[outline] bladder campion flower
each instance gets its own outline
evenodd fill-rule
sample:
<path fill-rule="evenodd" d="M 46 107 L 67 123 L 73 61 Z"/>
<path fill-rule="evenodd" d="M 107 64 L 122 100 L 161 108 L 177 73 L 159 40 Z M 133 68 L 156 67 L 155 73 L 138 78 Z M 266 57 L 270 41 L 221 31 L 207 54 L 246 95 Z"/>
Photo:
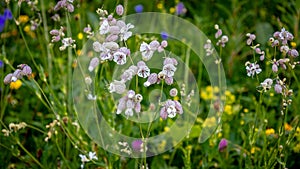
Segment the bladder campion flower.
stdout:
<path fill-rule="evenodd" d="M 262 73 L 261 72 L 262 70 L 259 65 L 255 63 L 250 63 L 248 60 L 245 64 L 247 73 L 247 76 L 252 77 L 256 74 Z"/>
<path fill-rule="evenodd" d="M 180 102 L 176 101 L 175 101 L 168 99 L 164 104 L 164 105 L 161 109 L 160 113 L 160 117 L 165 120 L 166 119 L 168 118 L 166 117 L 173 118 L 177 115 L 175 114 L 182 114 L 183 112 L 182 106 L 181 106 Z"/>

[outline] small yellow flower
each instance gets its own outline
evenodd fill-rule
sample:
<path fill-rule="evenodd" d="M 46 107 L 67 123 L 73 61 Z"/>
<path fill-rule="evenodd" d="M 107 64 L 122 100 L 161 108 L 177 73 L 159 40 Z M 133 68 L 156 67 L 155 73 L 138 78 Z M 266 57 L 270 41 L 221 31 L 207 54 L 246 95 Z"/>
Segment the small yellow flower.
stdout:
<path fill-rule="evenodd" d="M 293 151 L 296 153 L 300 153 L 300 143 L 298 143 L 294 148 L 293 146 Z"/>
<path fill-rule="evenodd" d="M 232 115 L 233 113 L 232 106 L 230 105 L 225 105 L 224 110 L 225 113 L 229 115 Z"/>
<path fill-rule="evenodd" d="M 272 91 L 270 94 L 270 97 L 273 97 L 274 95 L 274 93 Z"/>
<path fill-rule="evenodd" d="M 222 138 L 222 136 L 223 136 L 221 132 L 218 133 L 218 138 Z"/>
<path fill-rule="evenodd" d="M 240 123 L 240 125 L 244 125 L 245 121 L 243 120 L 241 120 Z"/>
<path fill-rule="evenodd" d="M 79 48 L 76 52 L 77 56 L 80 56 L 81 52 L 81 50 Z"/>
<path fill-rule="evenodd" d="M 164 127 L 164 131 L 166 132 L 170 131 L 170 128 L 168 127 Z"/>
<path fill-rule="evenodd" d="M 163 4 L 162 3 L 158 3 L 157 6 L 158 9 L 163 9 Z"/>
<path fill-rule="evenodd" d="M 24 28 L 25 33 L 26 32 L 30 32 L 31 30 L 30 31 L 30 26 L 28 25 L 27 24 Z"/>
<path fill-rule="evenodd" d="M 265 133 L 267 134 L 265 135 L 271 135 L 275 134 L 275 130 L 272 128 L 268 129 L 267 129 Z"/>
<path fill-rule="evenodd" d="M 258 147 L 252 147 L 251 150 L 251 154 L 253 154 L 257 151 L 258 151 L 262 150 Z"/>
<path fill-rule="evenodd" d="M 16 82 L 11 82 L 10 85 L 10 89 L 14 89 L 13 90 L 15 89 L 16 90 L 20 88 L 22 84 L 21 80 L 17 80 Z"/>
<path fill-rule="evenodd" d="M 79 40 L 82 40 L 83 38 L 83 33 L 80 32 L 77 36 Z"/>
<path fill-rule="evenodd" d="M 175 95 L 174 100 L 178 101 L 180 99 L 178 98 L 180 97 L 176 96 Z"/>
<path fill-rule="evenodd" d="M 175 13 L 175 8 L 173 7 L 172 6 L 169 10 L 169 11 L 171 14 Z"/>
<path fill-rule="evenodd" d="M 293 48 L 295 48 L 297 46 L 296 42 L 292 42 L 290 43 Z"/>
<path fill-rule="evenodd" d="M 203 128 L 206 127 L 210 127 L 208 128 L 216 126 L 217 122 L 216 124 L 216 118 L 214 117 L 210 117 L 208 118 L 207 118 L 203 124 Z"/>
<path fill-rule="evenodd" d="M 248 113 L 249 111 L 249 109 L 245 108 L 243 109 L 244 113 Z"/>
<path fill-rule="evenodd" d="M 288 131 L 292 130 L 292 126 L 287 123 L 286 122 L 284 126 L 286 131 Z"/>
<path fill-rule="evenodd" d="M 29 17 L 26 15 L 20 15 L 18 21 L 21 23 L 27 23 L 29 21 Z"/>

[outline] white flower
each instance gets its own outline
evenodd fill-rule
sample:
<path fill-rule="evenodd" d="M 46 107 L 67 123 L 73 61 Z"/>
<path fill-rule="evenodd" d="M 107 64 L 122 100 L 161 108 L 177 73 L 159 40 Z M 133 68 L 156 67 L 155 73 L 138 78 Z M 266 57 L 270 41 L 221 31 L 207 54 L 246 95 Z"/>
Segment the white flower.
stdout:
<path fill-rule="evenodd" d="M 170 118 L 174 118 L 176 115 L 176 110 L 175 105 L 170 105 L 167 109 L 168 117 Z"/>
<path fill-rule="evenodd" d="M 120 40 L 123 41 L 123 40 L 125 41 L 132 36 L 132 32 L 128 30 L 134 28 L 134 25 L 133 25 L 129 23 L 128 24 L 122 27 L 121 26 L 119 37 L 120 35 Z"/>
<path fill-rule="evenodd" d="M 122 81 L 113 80 L 115 81 L 111 83 L 110 84 L 109 89 L 110 93 L 115 92 L 119 94 L 121 94 L 125 92 L 126 88 L 126 86 L 124 82 Z"/>
<path fill-rule="evenodd" d="M 86 156 L 86 155 L 79 154 L 80 158 L 81 158 L 81 162 L 84 163 L 85 162 L 89 162 L 90 161 Z"/>
<path fill-rule="evenodd" d="M 88 94 L 87 99 L 90 100 L 96 100 L 97 98 L 98 97 L 91 95 L 93 94 Z"/>
<path fill-rule="evenodd" d="M 126 54 L 122 52 L 118 52 L 120 51 L 116 52 L 113 54 L 113 61 L 120 65 L 122 65 L 126 63 Z"/>
<path fill-rule="evenodd" d="M 261 84 L 262 87 L 264 92 L 265 92 L 270 89 L 273 83 L 273 80 L 269 78 L 268 78 L 264 80 Z"/>
<path fill-rule="evenodd" d="M 167 64 L 163 66 L 163 71 L 162 72 L 168 77 L 173 77 L 176 70 L 176 67 L 172 64 Z"/>
<path fill-rule="evenodd" d="M 140 46 L 140 51 L 142 54 L 142 59 L 146 61 L 150 60 L 153 55 L 154 51 L 152 49 L 151 51 L 150 45 L 146 44 L 148 43 L 142 42 L 142 44 Z"/>
<path fill-rule="evenodd" d="M 100 28 L 100 34 L 104 34 L 108 33 L 110 28 L 109 24 L 107 20 L 104 20 L 101 25 Z"/>
<path fill-rule="evenodd" d="M 140 66 L 137 72 L 137 75 L 140 77 L 147 78 L 150 74 L 150 69 L 146 66 Z"/>
<path fill-rule="evenodd" d="M 96 157 L 96 152 L 89 152 L 89 160 L 94 160 L 92 159 L 98 160 L 97 155 Z"/>

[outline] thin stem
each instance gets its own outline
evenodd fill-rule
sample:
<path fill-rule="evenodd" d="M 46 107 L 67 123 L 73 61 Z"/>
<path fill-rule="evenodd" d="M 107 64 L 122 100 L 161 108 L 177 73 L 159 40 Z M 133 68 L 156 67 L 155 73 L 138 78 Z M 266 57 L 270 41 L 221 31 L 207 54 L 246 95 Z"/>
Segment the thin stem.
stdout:
<path fill-rule="evenodd" d="M 38 164 L 40 168 L 44 168 L 44 166 L 30 153 L 17 139 L 16 141 L 17 143 L 21 148 L 25 153 L 26 151 L 26 155 L 27 153 L 37 165 Z"/>

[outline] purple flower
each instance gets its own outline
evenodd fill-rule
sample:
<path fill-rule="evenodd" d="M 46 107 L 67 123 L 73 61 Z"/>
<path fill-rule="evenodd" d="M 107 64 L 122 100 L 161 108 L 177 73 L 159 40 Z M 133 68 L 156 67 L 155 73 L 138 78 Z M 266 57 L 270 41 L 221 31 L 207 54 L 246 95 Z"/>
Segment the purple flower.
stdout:
<path fill-rule="evenodd" d="M 2 32 L 4 28 L 5 24 L 5 20 L 6 21 L 4 16 L 0 15 L 0 32 Z"/>
<path fill-rule="evenodd" d="M 169 36 L 168 33 L 163 31 L 162 33 L 161 31 L 161 37 L 163 40 L 167 40 Z"/>
<path fill-rule="evenodd" d="M 0 67 L 1 69 L 4 65 L 3 61 L 1 59 L 0 61 Z"/>
<path fill-rule="evenodd" d="M 143 148 L 143 141 L 141 140 L 136 140 L 132 142 L 132 149 L 136 152 L 141 152 L 141 151 Z"/>
<path fill-rule="evenodd" d="M 221 152 L 226 149 L 228 145 L 228 141 L 225 139 L 221 139 L 221 140 L 218 147 L 219 151 Z"/>
<path fill-rule="evenodd" d="M 292 56 L 293 57 L 298 57 L 299 55 L 298 51 L 296 49 L 292 49 L 288 51 L 288 55 Z"/>
<path fill-rule="evenodd" d="M 134 7 L 136 13 L 140 13 L 143 12 L 143 5 L 139 4 Z"/>
<path fill-rule="evenodd" d="M 11 12 L 10 9 L 5 9 L 3 16 L 5 17 L 5 20 L 11 20 L 13 17 Z"/>
<path fill-rule="evenodd" d="M 183 3 L 181 2 L 179 2 L 176 6 L 176 15 L 180 15 L 186 13 L 186 9 Z"/>

